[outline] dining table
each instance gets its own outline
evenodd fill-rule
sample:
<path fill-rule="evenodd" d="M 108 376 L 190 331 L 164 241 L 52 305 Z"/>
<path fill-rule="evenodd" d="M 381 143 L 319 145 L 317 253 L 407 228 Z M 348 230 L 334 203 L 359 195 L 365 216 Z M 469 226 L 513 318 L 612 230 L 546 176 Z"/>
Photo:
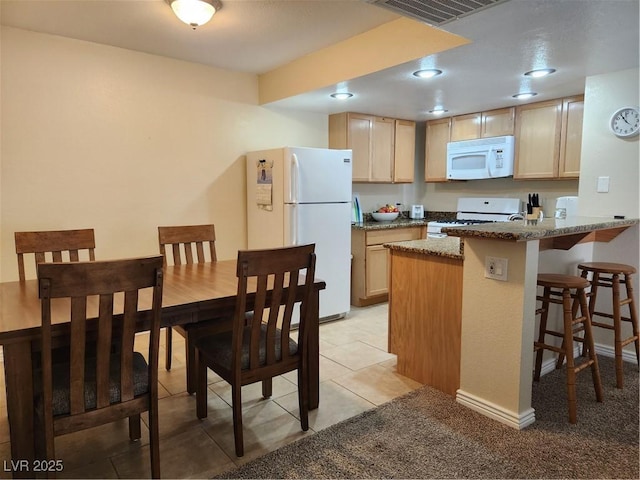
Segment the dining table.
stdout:
<path fill-rule="evenodd" d="M 40 344 L 41 310 L 37 279 L 22 281 L 0 282 L 0 344 L 3 348 L 6 392 L 6 403 L 10 434 L 12 464 L 31 464 L 37 457 L 41 440 L 34 428 L 34 394 L 36 390 L 32 378 L 32 371 Z M 164 279 L 161 327 L 169 327 L 175 325 L 206 323 L 208 328 L 218 323 L 221 331 L 232 329 L 231 320 L 235 310 L 237 290 L 236 259 L 204 263 L 166 266 L 162 269 Z M 326 287 L 325 282 L 316 278 L 307 320 L 309 339 L 307 351 L 310 372 L 309 393 L 310 409 L 317 409 L 319 402 L 319 338 L 318 320 L 320 291 Z M 69 332 L 68 310 L 62 304 L 53 313 L 53 335 L 62 338 Z M 149 326 L 142 303 L 137 328 L 140 332 L 148 330 Z M 88 306 L 87 328 L 91 329 L 97 315 L 97 307 Z M 139 301 L 146 302 L 151 306 L 151 292 L 147 298 L 142 294 Z M 247 301 L 247 309 L 251 309 L 253 300 L 250 295 Z M 22 476 L 20 471 L 13 471 L 14 478 Z"/>

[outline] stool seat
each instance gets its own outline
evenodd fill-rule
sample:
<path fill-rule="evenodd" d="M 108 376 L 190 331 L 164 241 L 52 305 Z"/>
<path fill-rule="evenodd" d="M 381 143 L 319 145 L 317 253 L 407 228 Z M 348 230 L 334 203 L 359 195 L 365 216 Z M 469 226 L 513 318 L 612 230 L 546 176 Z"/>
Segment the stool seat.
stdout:
<path fill-rule="evenodd" d="M 581 277 L 572 275 L 552 274 L 545 273 L 537 275 L 537 284 L 541 286 L 547 286 L 553 288 L 565 288 L 574 289 L 579 288 L 583 289 L 589 286 L 591 282 Z"/>
<path fill-rule="evenodd" d="M 629 275 L 636 273 L 636 268 L 630 265 L 622 264 L 618 263 L 596 262 L 586 262 L 578 264 L 578 269 L 583 270 L 588 270 L 600 273 L 606 273 L 611 274 L 615 273 Z"/>
<path fill-rule="evenodd" d="M 534 381 L 538 381 L 540 377 L 544 349 L 558 354 L 556 365 L 557 369 L 561 367 L 566 359 L 566 381 L 570 423 L 577 423 L 577 405 L 576 376 L 580 371 L 590 368 L 592 376 L 596 398 L 598 402 L 603 402 L 603 394 L 597 358 L 595 352 L 590 317 L 585 289 L 590 286 L 590 282 L 581 276 L 542 273 L 537 276 L 537 285 L 543 288 L 543 295 L 535 298 L 541 302 L 541 307 L 535 312 L 541 314 L 539 326 L 538 340 L 534 342 L 534 350 L 536 354 L 534 374 Z M 551 304 L 556 304 L 562 307 L 562 314 L 563 324 L 561 329 L 548 328 L 549 313 Z M 589 358 L 577 364 L 574 357 L 574 342 L 581 342 Z M 546 341 L 546 335 L 557 338 L 562 339 L 562 346 Z M 584 332 L 584 337 L 578 336 L 579 332 Z"/>

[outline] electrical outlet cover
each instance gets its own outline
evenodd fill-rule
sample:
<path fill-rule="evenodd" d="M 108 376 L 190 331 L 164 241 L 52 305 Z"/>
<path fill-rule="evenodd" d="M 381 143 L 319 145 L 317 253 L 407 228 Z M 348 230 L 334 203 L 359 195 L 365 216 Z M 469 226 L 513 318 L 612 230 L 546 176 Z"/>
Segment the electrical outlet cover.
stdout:
<path fill-rule="evenodd" d="M 485 278 L 488 278 L 503 281 L 507 281 L 508 258 L 501 258 L 497 257 L 487 256 L 485 259 Z"/>

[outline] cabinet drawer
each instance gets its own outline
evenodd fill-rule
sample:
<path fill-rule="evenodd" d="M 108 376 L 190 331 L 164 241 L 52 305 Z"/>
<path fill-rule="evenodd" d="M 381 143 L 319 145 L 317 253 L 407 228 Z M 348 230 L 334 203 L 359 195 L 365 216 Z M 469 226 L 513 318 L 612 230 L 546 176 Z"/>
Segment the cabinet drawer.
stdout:
<path fill-rule="evenodd" d="M 381 230 L 375 230 L 367 232 L 366 239 L 366 245 L 376 245 L 386 243 L 420 239 L 422 235 L 422 229 L 419 227 L 410 227 L 408 228 L 401 228 Z"/>

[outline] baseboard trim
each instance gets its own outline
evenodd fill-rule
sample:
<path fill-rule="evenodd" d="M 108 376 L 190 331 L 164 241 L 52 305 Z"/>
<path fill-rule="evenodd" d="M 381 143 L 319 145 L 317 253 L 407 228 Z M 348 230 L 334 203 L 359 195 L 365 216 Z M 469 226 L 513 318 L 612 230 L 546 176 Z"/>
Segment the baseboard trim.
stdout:
<path fill-rule="evenodd" d="M 601 344 L 595 344 L 596 354 L 604 357 L 615 358 L 615 350 L 613 346 Z M 541 368 L 541 377 L 555 370 L 556 364 L 555 356 L 543 362 Z M 635 364 L 637 364 L 637 360 L 634 352 L 623 349 L 622 355 L 623 361 Z M 581 348 L 579 345 L 574 347 L 574 358 L 581 356 Z"/>
<path fill-rule="evenodd" d="M 522 429 L 535 422 L 535 412 L 532 407 L 521 414 L 517 414 L 458 388 L 456 394 L 456 402 L 513 428 Z M 605 357 L 615 358 L 615 350 L 612 346 L 600 344 L 595 344 L 596 354 Z M 556 358 L 549 358 L 541 365 L 541 376 L 545 375 L 555 370 L 556 364 Z M 635 352 L 627 350 L 623 350 L 623 361 L 637 364 Z M 581 349 L 579 345 L 574 348 L 574 358 L 581 356 Z"/>
<path fill-rule="evenodd" d="M 535 411 L 531 407 L 521 414 L 516 413 L 484 400 L 459 388 L 456 393 L 456 402 L 461 404 L 484 415 L 500 422 L 506 425 L 520 430 L 535 422 Z"/>

